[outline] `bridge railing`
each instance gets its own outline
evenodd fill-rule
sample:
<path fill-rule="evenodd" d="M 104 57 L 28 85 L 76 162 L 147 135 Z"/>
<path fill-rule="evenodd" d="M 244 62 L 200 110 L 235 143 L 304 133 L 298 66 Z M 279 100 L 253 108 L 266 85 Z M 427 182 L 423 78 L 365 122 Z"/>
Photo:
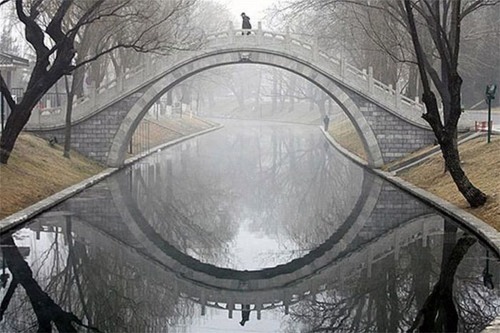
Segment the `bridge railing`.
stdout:
<path fill-rule="evenodd" d="M 374 79 L 372 68 L 361 70 L 341 59 L 321 50 L 317 37 L 308 37 L 307 41 L 301 40 L 288 31 L 284 33 L 263 30 L 260 21 L 256 29 L 249 30 L 243 29 L 234 29 L 231 24 L 227 31 L 206 35 L 204 45 L 210 49 L 233 44 L 237 47 L 254 45 L 258 47 L 274 48 L 278 50 L 285 50 L 297 55 L 340 84 L 360 94 L 398 116 L 418 125 L 428 127 L 421 116 L 424 109 L 418 98 L 414 100 L 402 95 L 399 83 L 394 87 Z M 154 79 L 164 75 L 163 68 L 167 69 L 185 59 L 185 54 L 180 52 L 173 55 L 161 57 L 157 56 L 145 57 L 143 64 L 118 76 L 100 87 L 90 86 L 88 95 L 74 102 L 72 120 L 77 122 L 90 116 L 137 90 L 142 86 Z M 50 111 L 41 108 L 35 109 L 26 128 L 50 128 L 64 124 L 65 112 L 59 109 Z"/>
<path fill-rule="evenodd" d="M 399 260 L 401 252 L 405 252 L 409 245 L 419 241 L 425 248 L 430 240 L 436 237 L 442 237 L 444 232 L 444 226 L 442 217 L 435 215 L 425 215 L 393 229 L 342 257 L 324 255 L 324 260 L 315 261 L 314 269 L 309 272 L 311 277 L 306 280 L 299 279 L 285 286 L 277 287 L 278 291 L 270 291 L 254 290 L 250 293 L 245 294 L 228 290 L 221 290 L 210 297 L 203 293 L 202 288 L 192 287 L 183 292 L 182 297 L 190 298 L 204 306 L 228 310 L 228 316 L 232 319 L 232 312 L 242 310 L 235 307 L 235 304 L 250 304 L 252 310 L 256 312 L 258 317 L 261 310 L 265 310 L 283 307 L 286 315 L 290 306 L 306 298 L 339 285 L 346 285 L 346 281 L 357 281 L 362 275 L 372 279 L 373 266 L 388 257 L 393 256 L 395 262 Z M 269 281 L 279 279 L 279 278 L 265 279 L 260 283 L 261 287 L 268 287 Z M 316 269 L 322 267 L 321 271 Z"/>
<path fill-rule="evenodd" d="M 424 108 L 418 98 L 412 99 L 403 95 L 400 82 L 395 83 L 395 87 L 391 84 L 386 84 L 374 78 L 372 66 L 367 69 L 360 69 L 348 63 L 343 59 L 330 55 L 326 52 L 321 50 L 318 42 L 318 38 L 309 36 L 310 41 L 301 40 L 289 32 L 283 33 L 262 30 L 262 27 L 259 22 L 258 28 L 253 30 L 235 29 L 230 25 L 228 31 L 207 36 L 207 40 L 216 45 L 223 45 L 229 43 L 238 43 L 238 41 L 249 41 L 254 40 L 257 45 L 265 45 L 269 46 L 274 44 L 300 55 L 340 83 L 362 94 L 394 114 L 420 126 L 428 127 L 427 123 L 421 118 Z M 250 31 L 250 35 L 245 34 Z"/>

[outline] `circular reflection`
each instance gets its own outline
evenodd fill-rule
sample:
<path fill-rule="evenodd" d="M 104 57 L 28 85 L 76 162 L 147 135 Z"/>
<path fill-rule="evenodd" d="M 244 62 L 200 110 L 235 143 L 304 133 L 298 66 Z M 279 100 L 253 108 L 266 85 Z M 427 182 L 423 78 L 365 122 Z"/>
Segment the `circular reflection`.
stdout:
<path fill-rule="evenodd" d="M 127 191 L 144 218 L 160 237 L 180 251 L 202 262 L 222 267 L 241 270 L 253 270 L 275 266 L 303 256 L 325 241 L 340 228 L 352 212 L 363 189 L 364 172 L 362 168 L 354 167 L 327 146 L 323 137 L 315 127 L 291 125 L 262 125 L 256 122 L 245 122 L 243 130 L 233 124 L 219 133 L 204 136 L 177 146 L 133 167 L 126 179 L 129 184 Z"/>

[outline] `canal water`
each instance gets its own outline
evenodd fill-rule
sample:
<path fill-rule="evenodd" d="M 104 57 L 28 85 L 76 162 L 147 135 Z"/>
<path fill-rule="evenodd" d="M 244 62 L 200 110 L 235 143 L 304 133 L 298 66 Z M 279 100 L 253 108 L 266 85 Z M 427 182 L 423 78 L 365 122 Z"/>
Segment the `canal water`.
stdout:
<path fill-rule="evenodd" d="M 444 327 L 449 331 L 479 332 L 500 313 L 498 261 L 493 252 L 456 222 L 348 160 L 328 144 L 319 129 L 314 126 L 227 120 L 223 129 L 179 144 L 142 160 L 35 218 L 17 231 L 1 236 L 2 259 L 0 332 L 33 332 L 38 330 L 124 332 L 395 332 Z"/>

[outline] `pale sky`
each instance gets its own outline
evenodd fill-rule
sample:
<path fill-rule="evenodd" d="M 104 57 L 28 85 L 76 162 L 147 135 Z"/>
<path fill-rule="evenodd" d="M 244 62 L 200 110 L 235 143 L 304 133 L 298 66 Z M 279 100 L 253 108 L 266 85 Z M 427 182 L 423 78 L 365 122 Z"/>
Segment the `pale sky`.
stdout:
<path fill-rule="evenodd" d="M 253 27 L 257 28 L 257 22 L 262 21 L 263 23 L 263 27 L 265 28 L 264 14 L 264 10 L 271 6 L 272 4 L 278 2 L 271 0 L 213 0 L 227 6 L 233 16 L 232 18 L 233 22 L 241 22 L 241 13 L 244 12 L 251 18 L 251 22 Z"/>

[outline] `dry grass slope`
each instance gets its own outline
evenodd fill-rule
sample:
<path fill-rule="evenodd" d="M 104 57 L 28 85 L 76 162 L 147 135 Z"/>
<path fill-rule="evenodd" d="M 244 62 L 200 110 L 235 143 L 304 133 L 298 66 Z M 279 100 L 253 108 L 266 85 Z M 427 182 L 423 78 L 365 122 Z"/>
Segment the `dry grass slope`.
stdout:
<path fill-rule="evenodd" d="M 492 138 L 492 142 L 488 145 L 486 138 L 482 137 L 463 143 L 459 148 L 463 168 L 466 174 L 474 185 L 482 190 L 488 197 L 487 203 L 482 207 L 474 209 L 470 208 L 466 201 L 456 187 L 449 173 L 444 172 L 444 164 L 443 159 L 440 154 L 432 157 L 423 163 L 417 166 L 405 171 L 398 175 L 402 178 L 446 200 L 478 217 L 500 231 L 500 137 L 497 136 Z"/>
<path fill-rule="evenodd" d="M 62 158 L 62 148 L 57 146 L 52 147 L 43 139 L 22 133 L 16 145 L 8 165 L 0 165 L 0 218 L 3 218 L 67 187 L 85 179 L 101 171 L 103 167 L 74 152 L 71 159 Z M 474 184 L 488 195 L 488 201 L 485 206 L 475 209 L 471 209 L 456 188 L 449 174 L 444 172 L 442 157 L 439 154 L 422 163 L 403 172 L 398 176 L 470 212 L 500 231 L 500 137 L 495 136 L 489 145 L 483 137 L 464 143 L 460 147 L 464 170 Z M 153 135 L 155 142 L 157 134 L 167 141 L 191 132 L 196 132 L 211 125 L 194 119 L 189 121 L 185 120 L 175 121 L 161 127 L 167 126 L 169 130 L 165 133 L 159 131 Z M 365 156 L 361 143 L 352 126 L 343 125 L 331 127 L 330 132 L 340 143 L 361 157 Z M 425 147 L 422 151 L 429 150 Z"/>
<path fill-rule="evenodd" d="M 50 146 L 46 140 L 27 134 L 21 134 L 7 165 L 0 165 L 0 218 L 3 218 L 39 201 L 67 187 L 77 183 L 103 170 L 103 166 L 89 160 L 77 153 L 71 152 L 71 159 L 63 158 L 62 149 L 59 145 Z"/>
<path fill-rule="evenodd" d="M 449 173 L 444 173 L 444 162 L 440 152 L 419 165 L 412 167 L 398 174 L 398 176 L 417 186 L 426 190 L 446 200 L 476 216 L 500 231 L 500 136 L 493 136 L 491 144 L 487 144 L 485 137 L 480 137 L 461 144 L 459 148 L 464 171 L 474 185 L 487 194 L 488 198 L 487 202 L 483 207 L 472 209 L 458 190 Z M 342 122 L 331 127 L 329 133 L 345 148 L 366 160 L 364 149 L 358 136 L 353 126 Z M 396 165 L 406 159 L 424 154 L 434 147 L 430 146 L 415 152 L 405 158 L 388 164 L 381 169 L 386 169 L 390 166 Z"/>
<path fill-rule="evenodd" d="M 71 152 L 71 159 L 67 159 L 62 156 L 62 147 L 58 145 L 50 146 L 46 140 L 27 134 L 22 134 L 16 143 L 15 148 L 7 165 L 0 165 L 0 219 L 10 215 L 35 203 L 65 188 L 77 183 L 102 171 L 104 167 L 75 152 Z M 151 148 L 157 145 L 213 126 L 213 124 L 199 119 L 186 117 L 181 119 L 173 119 L 149 126 L 152 131 L 148 132 L 149 147 Z M 142 149 L 138 149 L 133 153 L 139 153 Z M 140 132 L 134 136 L 140 136 Z"/>

